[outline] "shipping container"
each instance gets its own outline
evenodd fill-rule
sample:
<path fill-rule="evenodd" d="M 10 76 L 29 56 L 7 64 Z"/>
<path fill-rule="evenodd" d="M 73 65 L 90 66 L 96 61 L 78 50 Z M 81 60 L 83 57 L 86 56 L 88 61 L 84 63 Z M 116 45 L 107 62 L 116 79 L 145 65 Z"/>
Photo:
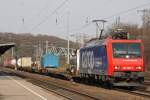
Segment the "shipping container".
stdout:
<path fill-rule="evenodd" d="M 4 67 L 15 68 L 16 64 L 16 59 L 9 58 L 5 58 L 3 62 L 3 65 Z"/>
<path fill-rule="evenodd" d="M 23 58 L 19 58 L 17 62 L 17 63 L 19 67 L 31 67 L 32 63 L 32 58 L 30 57 L 21 57 Z"/>
<path fill-rule="evenodd" d="M 60 65 L 59 56 L 54 54 L 46 54 L 42 57 L 41 62 L 42 67 L 47 68 L 56 68 L 60 67 Z"/>

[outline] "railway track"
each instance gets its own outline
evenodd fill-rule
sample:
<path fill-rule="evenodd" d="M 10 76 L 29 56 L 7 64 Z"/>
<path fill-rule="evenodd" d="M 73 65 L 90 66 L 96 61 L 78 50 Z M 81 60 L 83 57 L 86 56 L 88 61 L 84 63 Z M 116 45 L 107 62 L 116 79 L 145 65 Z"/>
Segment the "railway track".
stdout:
<path fill-rule="evenodd" d="M 63 86 L 55 82 L 52 82 L 51 80 L 51 82 L 45 79 L 38 78 L 31 75 L 29 75 L 22 73 L 14 71 L 10 70 L 8 70 L 4 69 L 5 73 L 10 74 L 13 74 L 11 75 L 16 74 L 14 75 L 19 76 L 23 78 L 27 78 L 25 79 L 32 83 L 45 89 L 52 92 L 65 98 L 68 100 L 103 100 L 99 97 L 96 97 L 91 94 L 85 93 L 87 92 L 82 92 L 81 90 L 73 89 L 66 86 Z M 11 73 L 9 72 L 11 71 Z"/>
<path fill-rule="evenodd" d="M 146 72 L 145 78 L 145 82 L 143 83 L 147 86 L 150 86 L 150 72 Z"/>
<path fill-rule="evenodd" d="M 59 86 L 55 84 L 41 81 L 38 80 L 38 81 L 33 80 L 35 81 L 31 80 L 32 83 L 37 85 L 45 89 L 55 93 L 67 99 L 72 100 L 102 100 L 99 98 L 97 98 L 93 96 L 80 92 L 75 90 L 69 89 L 68 88 Z"/>
<path fill-rule="evenodd" d="M 143 97 L 150 98 L 150 91 L 146 91 L 144 88 L 140 89 L 132 90 L 128 89 L 116 88 L 115 89 L 115 90 L 126 93 L 138 96 Z M 145 86 L 145 88 L 146 88 L 146 87 Z"/>
<path fill-rule="evenodd" d="M 11 70 L 8 69 L 8 72 L 12 71 L 12 73 L 14 73 L 18 76 L 25 78 L 32 83 L 41 87 L 49 91 L 56 93 L 56 94 L 61 96 L 69 100 L 100 100 L 104 99 L 99 96 L 96 96 L 92 94 L 90 94 L 86 92 L 80 91 L 82 90 L 78 90 L 71 88 L 70 88 L 66 85 L 61 85 L 56 82 L 51 82 L 43 78 L 41 79 L 40 77 L 36 78 L 38 77 L 34 77 L 34 75 L 32 76 L 33 75 L 29 73 L 29 75 L 23 73 L 19 71 L 15 71 Z M 128 89 L 114 88 L 113 88 L 114 90 L 124 93 L 126 93 L 142 97 L 150 98 L 150 91 L 147 91 L 143 88 L 132 91 Z"/>
<path fill-rule="evenodd" d="M 136 90 L 138 91 L 131 91 L 131 94 L 139 95 L 145 97 L 150 98 L 150 91 L 142 91 Z"/>
<path fill-rule="evenodd" d="M 150 72 L 146 72 L 145 81 L 143 86 L 138 88 L 139 89 L 132 90 L 128 89 L 116 88 L 114 89 L 118 91 L 127 93 L 139 96 L 150 98 L 150 89 L 148 90 L 146 89 L 150 88 Z"/>

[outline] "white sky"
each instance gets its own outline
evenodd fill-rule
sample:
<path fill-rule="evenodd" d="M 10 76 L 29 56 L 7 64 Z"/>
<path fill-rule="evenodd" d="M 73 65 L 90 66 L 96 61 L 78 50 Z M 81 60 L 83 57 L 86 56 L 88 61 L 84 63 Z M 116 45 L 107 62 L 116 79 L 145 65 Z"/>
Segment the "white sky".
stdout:
<path fill-rule="evenodd" d="M 112 15 L 117 13 L 143 4 L 150 3 L 150 0 L 69 0 L 55 13 L 51 15 L 50 15 L 61 3 L 65 1 L 66 0 L 0 0 L 0 32 L 12 32 L 19 33 L 28 32 L 36 34 L 39 33 L 52 35 L 64 38 L 68 36 L 66 32 L 67 28 L 67 15 L 69 11 L 69 30 L 75 30 L 70 32 L 73 33 L 87 33 L 91 35 L 95 35 L 95 26 L 96 25 L 92 24 L 85 28 L 81 29 L 82 26 L 86 24 L 87 16 L 89 20 L 90 21 L 94 19 L 99 19 L 106 18 Z M 122 15 L 120 15 L 121 21 L 124 22 L 128 22 L 136 24 L 140 24 L 141 22 L 141 13 L 137 13 L 137 10 L 140 10 L 146 8 L 150 8 L 150 4 Z M 110 18 L 111 19 L 105 19 L 108 21 L 106 25 L 109 25 L 115 21 L 116 17 L 120 16 L 118 15 L 118 16 Z M 47 17 L 48 15 L 48 19 L 42 23 L 42 24 L 37 27 L 34 27 L 37 25 Z M 22 20 L 24 17 L 24 25 L 22 21 Z M 57 25 L 56 22 L 56 17 L 57 19 Z"/>

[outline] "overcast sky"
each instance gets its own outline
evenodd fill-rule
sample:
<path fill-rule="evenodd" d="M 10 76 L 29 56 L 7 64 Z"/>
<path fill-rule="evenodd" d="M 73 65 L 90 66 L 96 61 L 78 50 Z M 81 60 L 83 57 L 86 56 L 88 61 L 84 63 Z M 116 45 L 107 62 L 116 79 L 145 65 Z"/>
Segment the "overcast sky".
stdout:
<path fill-rule="evenodd" d="M 0 31 L 3 32 L 10 32 L 21 33 L 28 32 L 36 34 L 38 33 L 42 33 L 61 37 L 65 38 L 67 35 L 66 31 L 67 29 L 67 17 L 69 14 L 69 27 L 70 33 L 87 33 L 91 35 L 95 35 L 95 28 L 94 24 L 87 25 L 85 24 L 90 23 L 91 20 L 96 19 L 101 19 L 106 18 L 117 13 L 133 8 L 143 4 L 150 3 L 150 0 L 69 0 L 54 13 L 53 13 L 55 9 L 61 5 L 65 0 L 0 0 Z M 117 15 L 108 19 L 105 19 L 108 21 L 106 25 L 109 25 L 114 22 L 117 17 L 120 16 L 121 20 L 121 22 L 128 22 L 136 24 L 140 24 L 141 22 L 141 14 L 136 12 L 139 10 L 146 8 L 150 8 L 150 4 L 137 9 L 121 15 Z M 87 27 L 82 27 L 82 26 L 86 26 Z"/>

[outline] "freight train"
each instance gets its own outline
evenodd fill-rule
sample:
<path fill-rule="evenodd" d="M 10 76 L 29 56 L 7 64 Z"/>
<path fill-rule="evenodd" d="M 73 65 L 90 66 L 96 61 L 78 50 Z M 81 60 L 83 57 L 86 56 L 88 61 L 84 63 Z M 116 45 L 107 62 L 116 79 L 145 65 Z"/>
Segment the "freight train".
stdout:
<path fill-rule="evenodd" d="M 141 85 L 144 81 L 144 48 L 142 40 L 130 39 L 129 40 L 129 36 L 127 32 L 116 32 L 110 37 L 108 37 L 104 39 L 95 39 L 90 41 L 83 47 L 78 50 L 77 49 L 76 55 L 77 56 L 70 60 L 70 66 L 68 67 L 60 65 L 59 64 L 59 57 L 55 55 L 51 54 L 44 55 L 42 59 L 41 66 L 43 67 L 36 67 L 34 63 L 30 68 L 32 72 L 35 72 L 54 73 L 60 74 L 70 78 L 84 78 L 92 80 L 95 80 L 99 82 L 106 83 L 110 83 L 107 85 L 112 86 L 125 86 L 132 87 Z"/>

